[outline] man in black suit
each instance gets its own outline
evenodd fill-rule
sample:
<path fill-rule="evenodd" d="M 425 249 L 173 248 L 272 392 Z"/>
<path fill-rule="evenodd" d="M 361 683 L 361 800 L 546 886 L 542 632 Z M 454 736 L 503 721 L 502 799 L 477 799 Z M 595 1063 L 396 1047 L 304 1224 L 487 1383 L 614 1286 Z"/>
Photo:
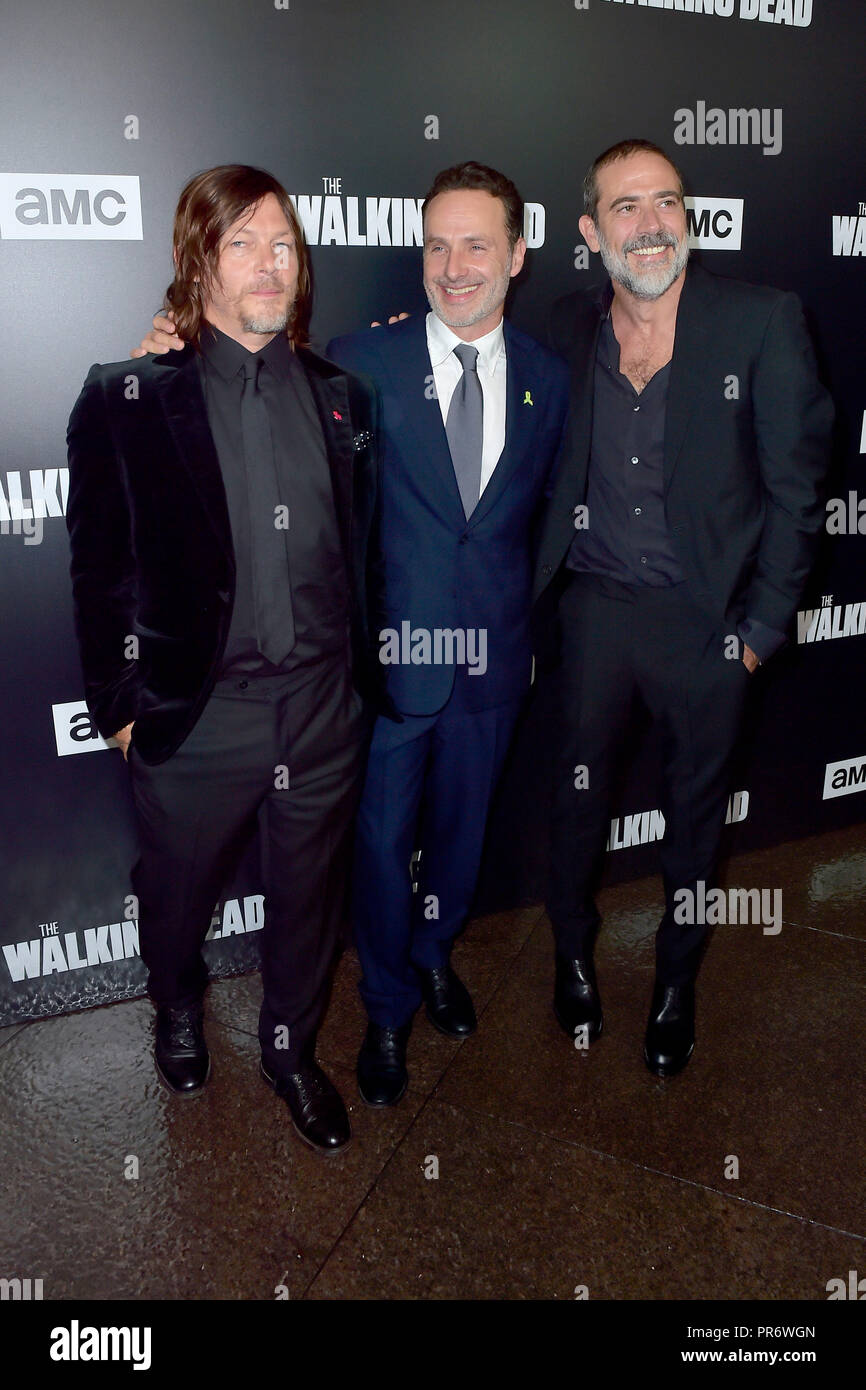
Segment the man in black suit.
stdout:
<path fill-rule="evenodd" d="M 314 1148 L 333 1153 L 349 1143 L 350 1129 L 343 1101 L 314 1059 L 315 1040 L 344 902 L 349 841 L 371 721 L 363 694 L 375 699 L 381 574 L 376 541 L 375 398 L 369 389 L 305 347 L 310 288 L 306 248 L 291 202 L 275 178 L 247 166 L 223 166 L 194 177 L 181 195 L 174 226 L 175 278 L 167 294 L 188 345 L 182 354 L 92 368 L 69 422 L 69 521 L 76 623 L 89 708 L 102 735 L 115 737 L 128 756 L 140 833 L 140 857 L 133 873 L 149 992 L 157 1006 L 156 1065 L 163 1083 L 180 1096 L 199 1093 L 211 1068 L 201 1021 L 207 975 L 200 952 L 219 893 L 260 818 L 265 859 L 266 924 L 262 936 L 263 1001 L 259 1025 L 263 1075 L 287 1102 L 296 1131 Z"/>
<path fill-rule="evenodd" d="M 809 571 L 823 513 L 820 499 L 833 411 L 819 380 L 799 301 L 793 294 L 718 278 L 689 262 L 681 175 L 660 148 L 641 140 L 619 143 L 598 157 L 586 175 L 580 228 L 591 249 L 600 253 L 611 280 L 601 292 L 569 295 L 553 308 L 551 342 L 571 362 L 571 413 L 565 449 L 539 550 L 535 586 L 539 617 L 557 599 L 562 646 L 560 731 L 552 827 L 552 867 L 548 906 L 556 942 L 555 1010 L 565 1032 L 597 1038 L 604 1021 L 592 956 L 599 917 L 591 894 L 604 849 L 620 747 L 637 703 L 662 727 L 664 833 L 661 848 L 666 907 L 656 938 L 656 978 L 645 1039 L 644 1060 L 655 1075 L 672 1076 L 686 1064 L 694 1047 L 694 986 L 706 932 L 705 922 L 686 922 L 684 889 L 698 902 L 715 869 L 727 801 L 729 769 L 751 673 L 782 645 Z"/>

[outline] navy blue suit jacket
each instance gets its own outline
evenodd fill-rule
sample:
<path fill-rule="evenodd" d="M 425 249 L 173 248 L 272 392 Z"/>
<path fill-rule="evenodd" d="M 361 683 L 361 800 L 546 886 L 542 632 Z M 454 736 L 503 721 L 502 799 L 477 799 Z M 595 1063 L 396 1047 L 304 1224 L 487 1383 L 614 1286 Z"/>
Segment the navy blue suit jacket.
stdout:
<path fill-rule="evenodd" d="M 328 344 L 327 355 L 347 369 L 374 381 L 381 401 L 382 543 L 385 567 L 385 603 L 389 625 L 395 632 L 439 629 L 486 630 L 486 671 L 464 681 L 467 709 L 488 709 L 519 698 L 529 686 L 531 666 L 530 616 L 533 527 L 560 448 L 568 403 L 568 371 L 560 357 L 504 322 L 507 386 L 505 448 L 469 521 L 463 511 L 429 359 L 424 315 L 337 339 Z M 417 715 L 435 714 L 448 701 L 454 681 L 454 664 L 389 664 L 387 692 L 399 712 Z"/>

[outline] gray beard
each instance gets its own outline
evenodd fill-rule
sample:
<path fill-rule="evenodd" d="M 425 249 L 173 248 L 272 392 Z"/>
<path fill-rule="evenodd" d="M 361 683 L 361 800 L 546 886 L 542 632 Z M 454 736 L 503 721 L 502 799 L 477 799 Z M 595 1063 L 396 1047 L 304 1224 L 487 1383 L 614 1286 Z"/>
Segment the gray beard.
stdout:
<path fill-rule="evenodd" d="M 651 301 L 659 298 L 669 289 L 685 268 L 689 254 L 687 235 L 678 245 L 671 234 L 665 233 L 658 237 L 637 238 L 632 242 L 626 243 L 622 253 L 614 250 L 606 241 L 597 226 L 596 233 L 599 243 L 601 259 L 610 277 L 619 283 L 638 300 Z M 673 261 L 669 268 L 647 274 L 639 275 L 630 268 L 627 261 L 628 248 L 632 249 L 636 246 L 666 244 L 676 247 Z"/>
<path fill-rule="evenodd" d="M 254 317 L 247 317 L 242 319 L 242 327 L 244 332 L 256 334 L 272 334 L 283 330 L 287 327 L 289 316 L 288 310 L 282 308 L 269 311 L 263 311 Z"/>

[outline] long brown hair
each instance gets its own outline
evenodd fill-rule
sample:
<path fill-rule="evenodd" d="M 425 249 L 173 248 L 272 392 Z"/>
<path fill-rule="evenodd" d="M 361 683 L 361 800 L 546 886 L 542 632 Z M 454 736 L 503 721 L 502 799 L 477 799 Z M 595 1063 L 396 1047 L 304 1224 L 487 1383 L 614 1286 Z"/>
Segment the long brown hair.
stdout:
<path fill-rule="evenodd" d="M 299 269 L 297 293 L 285 331 L 293 346 L 307 346 L 312 294 L 308 248 L 294 206 L 282 185 L 268 172 L 249 166 L 236 164 L 215 167 L 193 176 L 181 193 L 174 219 L 173 242 L 175 277 L 165 294 L 166 303 L 174 311 L 176 331 L 184 341 L 198 345 L 204 321 L 204 306 L 218 271 L 220 243 L 225 234 L 248 210 L 250 214 L 268 193 L 277 198 L 295 238 Z"/>

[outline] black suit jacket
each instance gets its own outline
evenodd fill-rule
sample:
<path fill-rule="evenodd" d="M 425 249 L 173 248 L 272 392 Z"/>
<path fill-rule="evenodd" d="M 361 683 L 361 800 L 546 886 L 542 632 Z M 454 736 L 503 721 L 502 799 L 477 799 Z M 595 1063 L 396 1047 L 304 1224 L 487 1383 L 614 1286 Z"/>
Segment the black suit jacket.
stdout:
<path fill-rule="evenodd" d="M 724 630 L 733 634 L 744 616 L 784 633 L 792 619 L 808 575 L 824 516 L 822 486 L 828 462 L 833 406 L 820 382 L 799 299 L 794 294 L 720 278 L 689 262 L 679 303 L 668 393 L 664 449 L 665 513 L 676 551 L 692 595 Z M 602 290 L 569 295 L 554 305 L 550 338 L 571 366 L 571 408 L 564 451 L 539 550 L 533 587 L 540 620 L 561 586 L 562 569 L 574 532 L 574 507 L 585 502 L 592 433 L 593 385 L 597 342 L 602 320 Z"/>
<path fill-rule="evenodd" d="M 74 612 L 85 680 L 86 701 L 101 734 L 108 737 L 135 720 L 134 743 L 143 761 L 154 764 L 170 758 L 191 730 L 215 685 L 235 600 L 235 563 L 225 491 L 208 420 L 194 348 L 179 353 L 92 367 L 71 416 L 68 429 L 69 487 L 67 522 L 71 541 Z M 306 349 L 297 352 L 307 375 L 323 427 L 341 541 L 350 579 L 353 680 L 362 696 L 377 705 L 382 672 L 373 643 L 384 616 L 383 569 L 379 547 L 377 401 L 374 389 Z"/>

